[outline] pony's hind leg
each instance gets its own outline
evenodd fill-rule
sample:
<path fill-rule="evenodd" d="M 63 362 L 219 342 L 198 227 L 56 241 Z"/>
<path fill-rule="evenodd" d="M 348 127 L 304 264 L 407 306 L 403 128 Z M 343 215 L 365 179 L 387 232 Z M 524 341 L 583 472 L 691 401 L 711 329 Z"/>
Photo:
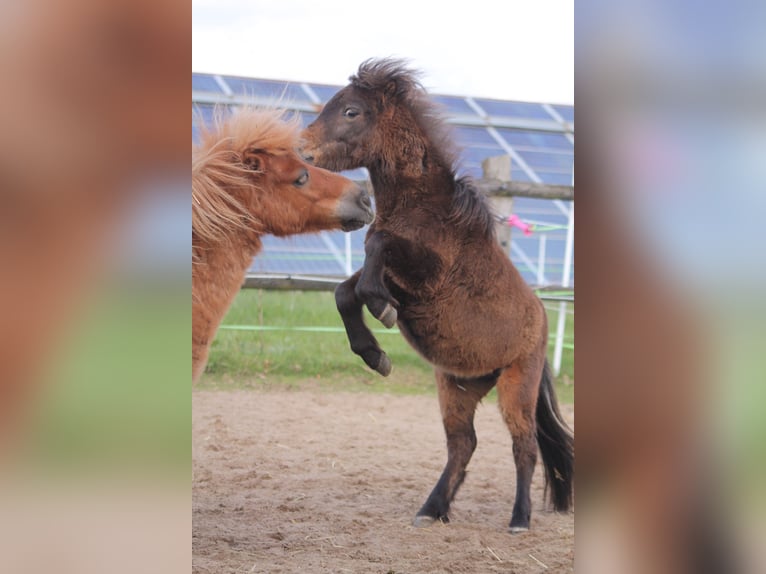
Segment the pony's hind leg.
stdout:
<path fill-rule="evenodd" d="M 413 524 L 418 527 L 429 526 L 437 520 L 447 523 L 450 505 L 466 474 L 466 468 L 476 447 L 477 440 L 473 422 L 476 406 L 495 384 L 496 374 L 474 379 L 461 379 L 437 370 L 436 377 L 441 412 L 447 441 L 448 459 L 442 474 L 427 500 L 415 517 Z"/>
<path fill-rule="evenodd" d="M 518 360 L 500 374 L 497 383 L 499 406 L 504 420 L 510 431 L 513 442 L 513 453 L 516 470 L 516 496 L 509 528 L 512 533 L 529 530 L 531 511 L 530 489 L 532 478 L 537 461 L 536 425 L 535 412 L 544 356 Z"/>
<path fill-rule="evenodd" d="M 391 362 L 387 355 L 380 347 L 376 339 L 364 322 L 362 310 L 362 303 L 355 293 L 355 287 L 361 273 L 361 269 L 338 286 L 335 291 L 336 304 L 342 319 L 352 351 L 361 357 L 368 366 L 385 377 L 391 373 Z"/>

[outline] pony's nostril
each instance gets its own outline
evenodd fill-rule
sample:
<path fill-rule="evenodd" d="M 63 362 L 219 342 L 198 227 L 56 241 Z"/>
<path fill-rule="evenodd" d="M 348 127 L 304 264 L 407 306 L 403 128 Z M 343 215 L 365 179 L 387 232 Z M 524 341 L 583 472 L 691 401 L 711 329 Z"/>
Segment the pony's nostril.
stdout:
<path fill-rule="evenodd" d="M 366 191 L 362 189 L 358 199 L 359 203 L 364 207 L 371 210 L 372 208 L 372 204 L 371 199 L 369 195 Z"/>

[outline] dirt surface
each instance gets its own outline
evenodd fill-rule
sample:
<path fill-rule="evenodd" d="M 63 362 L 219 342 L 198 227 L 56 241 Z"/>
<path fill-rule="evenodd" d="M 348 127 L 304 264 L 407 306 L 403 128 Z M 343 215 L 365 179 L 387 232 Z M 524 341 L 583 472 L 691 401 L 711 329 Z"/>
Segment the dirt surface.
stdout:
<path fill-rule="evenodd" d="M 516 488 L 510 436 L 494 403 L 480 405 L 476 418 L 478 444 L 467 477 L 452 506 L 451 522 L 417 530 L 409 524 L 438 478 L 447 457 L 436 397 L 294 391 L 242 391 L 193 391 L 193 573 L 263 572 L 278 573 L 410 573 L 573 572 L 574 555 L 574 514 L 562 515 L 545 510 L 541 463 L 537 467 L 532 492 L 533 509 L 531 531 L 519 535 L 506 533 Z M 566 419 L 573 424 L 573 407 L 562 407 Z"/>

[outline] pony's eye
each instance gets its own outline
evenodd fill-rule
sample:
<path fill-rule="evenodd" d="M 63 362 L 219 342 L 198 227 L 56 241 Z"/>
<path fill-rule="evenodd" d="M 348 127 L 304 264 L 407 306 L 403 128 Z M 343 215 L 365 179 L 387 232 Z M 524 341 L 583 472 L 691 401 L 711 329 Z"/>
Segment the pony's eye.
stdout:
<path fill-rule="evenodd" d="M 309 176 L 308 171 L 304 171 L 300 176 L 299 178 L 295 180 L 294 185 L 298 186 L 298 187 L 302 186 L 306 184 L 309 178 Z"/>
<path fill-rule="evenodd" d="M 348 118 L 354 118 L 358 116 L 360 111 L 355 108 L 351 107 L 344 109 L 343 115 Z"/>

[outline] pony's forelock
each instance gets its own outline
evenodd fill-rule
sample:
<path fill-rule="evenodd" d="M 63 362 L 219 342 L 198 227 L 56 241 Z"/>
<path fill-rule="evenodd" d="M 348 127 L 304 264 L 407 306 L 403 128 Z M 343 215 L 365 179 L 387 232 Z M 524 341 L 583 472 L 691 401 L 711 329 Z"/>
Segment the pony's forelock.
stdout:
<path fill-rule="evenodd" d="M 409 63 L 406 59 L 386 58 L 382 59 L 369 59 L 363 62 L 355 75 L 350 76 L 349 80 L 357 88 L 376 91 L 390 86 L 394 88 L 393 94 L 397 96 L 405 96 L 412 93 L 425 91 L 420 81 L 420 72 L 409 67 Z"/>

